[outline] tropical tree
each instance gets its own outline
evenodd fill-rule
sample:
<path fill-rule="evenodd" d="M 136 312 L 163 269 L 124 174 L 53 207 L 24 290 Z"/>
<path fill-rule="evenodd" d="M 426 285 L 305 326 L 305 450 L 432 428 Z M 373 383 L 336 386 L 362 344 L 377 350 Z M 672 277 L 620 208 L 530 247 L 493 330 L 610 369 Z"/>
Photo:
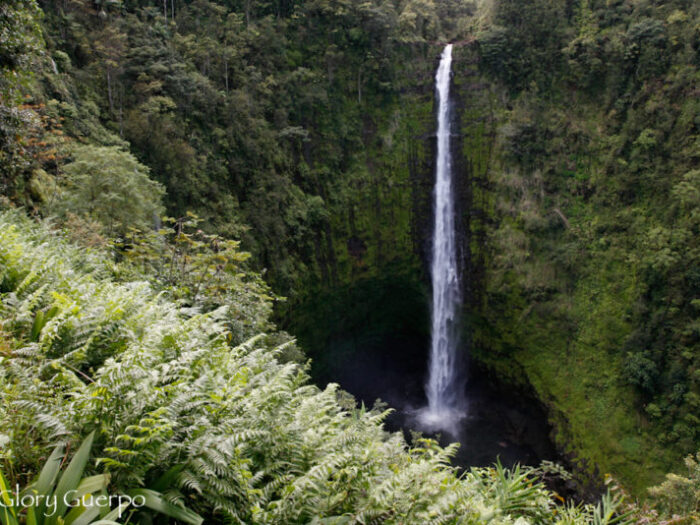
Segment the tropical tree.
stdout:
<path fill-rule="evenodd" d="M 113 234 L 124 232 L 131 227 L 146 229 L 152 226 L 162 211 L 162 198 L 164 191 L 161 185 L 148 177 L 149 170 L 131 154 L 117 147 L 104 147 L 83 145 L 75 147 L 73 154 L 73 161 L 66 165 L 64 169 L 66 180 L 59 207 L 64 212 L 69 212 L 99 221 L 108 233 Z"/>

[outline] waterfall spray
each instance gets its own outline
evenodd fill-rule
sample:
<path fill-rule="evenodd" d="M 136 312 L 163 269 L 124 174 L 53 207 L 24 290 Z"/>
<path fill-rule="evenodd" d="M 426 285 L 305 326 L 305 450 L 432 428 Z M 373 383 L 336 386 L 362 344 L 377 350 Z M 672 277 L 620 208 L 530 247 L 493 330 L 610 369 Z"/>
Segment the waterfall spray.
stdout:
<path fill-rule="evenodd" d="M 431 344 L 428 382 L 426 386 L 428 406 L 421 411 L 420 418 L 423 425 L 431 429 L 453 430 L 458 422 L 465 414 L 465 404 L 458 357 L 459 327 L 458 315 L 462 299 L 457 259 L 457 242 L 455 228 L 454 190 L 452 180 L 452 162 L 450 149 L 451 125 L 449 95 L 452 55 L 452 44 L 448 44 L 443 51 L 436 77 L 436 92 L 438 99 L 437 157 L 434 196 L 434 224 L 431 269 L 432 291 L 432 305 Z"/>

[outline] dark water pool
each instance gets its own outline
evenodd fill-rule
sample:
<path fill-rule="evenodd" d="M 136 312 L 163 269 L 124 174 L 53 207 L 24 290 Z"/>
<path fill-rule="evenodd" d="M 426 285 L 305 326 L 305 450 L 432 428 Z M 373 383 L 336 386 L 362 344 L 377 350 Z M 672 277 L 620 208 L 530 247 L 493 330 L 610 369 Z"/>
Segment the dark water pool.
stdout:
<path fill-rule="evenodd" d="M 462 444 L 454 463 L 460 466 L 489 466 L 500 460 L 503 465 L 510 466 L 514 464 L 537 465 L 543 460 L 559 460 L 557 452 L 550 438 L 551 429 L 547 421 L 545 412 L 537 401 L 530 396 L 508 389 L 472 365 L 466 389 L 468 404 L 467 415 L 458 423 L 456 435 L 449 436 L 445 432 L 438 436 L 443 445 L 457 440 Z M 388 428 L 393 431 L 404 430 L 409 438 L 411 430 L 420 430 L 414 413 L 426 404 L 424 393 L 424 379 L 418 369 L 416 360 L 404 359 L 396 352 L 389 354 L 377 352 L 361 352 L 353 355 L 351 359 L 343 360 L 323 380 L 336 382 L 366 405 L 371 407 L 378 398 L 396 410 L 387 421 Z"/>
<path fill-rule="evenodd" d="M 460 420 L 454 436 L 446 433 L 431 434 L 421 429 L 417 419 L 417 412 L 426 405 L 424 390 L 424 370 L 427 357 L 424 353 L 406 351 L 411 348 L 404 339 L 399 344 L 390 344 L 391 353 L 359 345 L 344 358 L 337 358 L 322 377 L 315 377 L 320 386 L 330 381 L 338 383 L 359 401 L 371 408 L 377 399 L 395 410 L 385 423 L 389 431 L 403 431 L 408 443 L 412 438 L 412 430 L 422 431 L 422 435 L 437 438 L 443 446 L 458 441 L 460 446 L 452 464 L 463 468 L 492 466 L 498 461 L 507 468 L 516 464 L 538 466 L 545 460 L 556 462 L 571 470 L 568 459 L 559 453 L 551 440 L 552 430 L 543 406 L 532 394 L 515 389 L 499 381 L 476 363 L 469 364 L 469 375 L 465 388 L 468 405 L 465 417 Z M 598 480 L 580 473 L 568 481 L 558 479 L 548 480 L 548 485 L 561 495 L 574 501 L 593 501 L 600 495 L 602 489 Z"/>
<path fill-rule="evenodd" d="M 458 421 L 453 433 L 442 432 L 437 434 L 423 433 L 438 438 L 443 445 L 456 441 L 460 443 L 460 448 L 453 462 L 461 467 L 480 466 L 491 466 L 498 460 L 505 466 L 520 464 L 537 466 L 544 460 L 559 460 L 557 452 L 549 437 L 550 429 L 544 412 L 535 401 L 515 392 L 510 396 L 505 392 L 494 387 L 485 380 L 472 377 L 467 388 L 468 404 L 465 416 Z M 415 416 L 415 404 L 396 406 L 397 411 L 387 420 L 387 426 L 392 430 L 404 430 L 410 434 L 410 430 L 421 430 L 420 425 Z"/>

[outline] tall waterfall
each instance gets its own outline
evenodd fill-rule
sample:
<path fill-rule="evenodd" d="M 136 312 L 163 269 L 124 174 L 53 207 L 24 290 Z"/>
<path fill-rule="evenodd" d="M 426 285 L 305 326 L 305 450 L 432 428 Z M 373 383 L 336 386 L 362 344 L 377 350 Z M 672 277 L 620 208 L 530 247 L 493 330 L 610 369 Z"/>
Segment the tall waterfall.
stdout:
<path fill-rule="evenodd" d="M 436 166 L 436 179 L 434 193 L 434 224 L 431 267 L 432 291 L 432 325 L 429 376 L 426 391 L 429 405 L 422 411 L 421 419 L 425 426 L 450 430 L 463 415 L 463 385 L 460 380 L 459 361 L 457 355 L 459 336 L 458 316 L 461 303 L 461 292 L 457 258 L 457 243 L 455 227 L 454 189 L 452 179 L 452 162 L 450 149 L 451 125 L 449 95 L 452 55 L 452 43 L 444 47 L 436 77 L 436 92 L 438 99 L 437 157 Z"/>

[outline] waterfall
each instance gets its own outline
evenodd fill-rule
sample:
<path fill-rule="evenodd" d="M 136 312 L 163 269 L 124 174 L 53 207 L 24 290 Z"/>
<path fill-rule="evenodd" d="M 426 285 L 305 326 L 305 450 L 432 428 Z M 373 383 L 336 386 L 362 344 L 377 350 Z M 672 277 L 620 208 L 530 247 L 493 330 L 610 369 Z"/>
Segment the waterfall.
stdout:
<path fill-rule="evenodd" d="M 461 292 L 457 258 L 457 243 L 455 227 L 454 189 L 452 179 L 452 162 L 450 149 L 451 125 L 449 95 L 452 55 L 452 43 L 444 48 L 436 75 L 436 92 L 438 103 L 437 154 L 434 196 L 434 224 L 431 267 L 432 293 L 432 306 L 431 343 L 428 381 L 426 387 L 428 406 L 421 411 L 420 419 L 426 427 L 447 430 L 453 429 L 460 418 L 464 416 L 464 402 L 458 355 L 459 330 L 458 319 L 461 302 Z"/>

